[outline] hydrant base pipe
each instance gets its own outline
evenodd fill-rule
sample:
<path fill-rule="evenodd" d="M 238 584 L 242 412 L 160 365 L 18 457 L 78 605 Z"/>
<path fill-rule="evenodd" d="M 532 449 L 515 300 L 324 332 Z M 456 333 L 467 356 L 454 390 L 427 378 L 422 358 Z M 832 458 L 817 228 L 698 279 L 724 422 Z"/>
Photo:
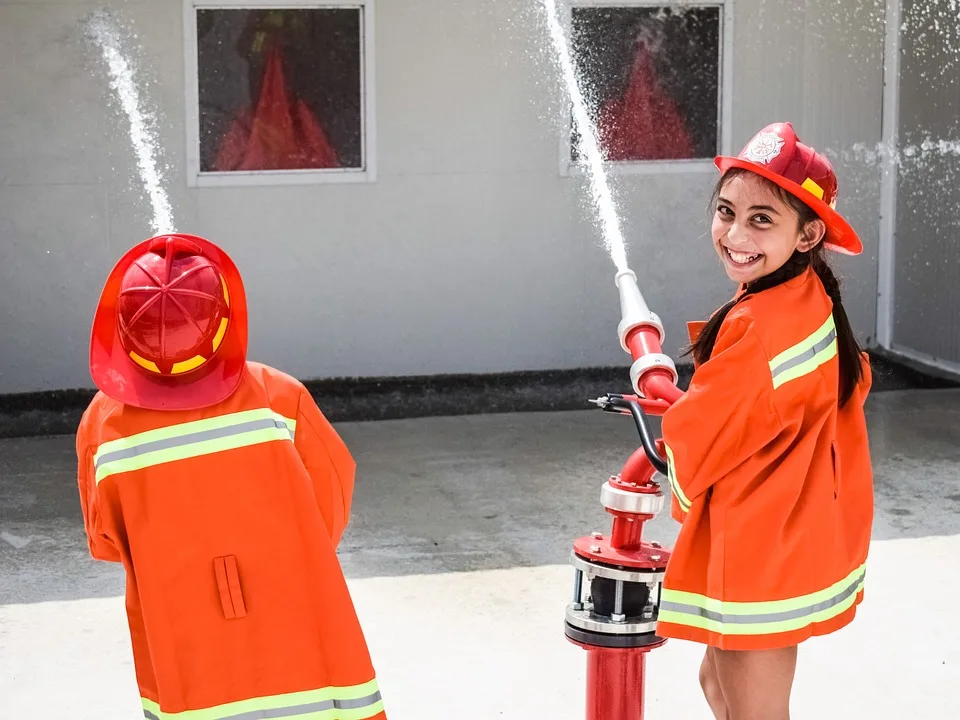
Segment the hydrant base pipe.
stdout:
<path fill-rule="evenodd" d="M 587 648 L 587 705 L 586 720 L 644 720 L 645 664 L 647 652 L 654 646 L 639 648 L 622 649 L 608 648 Z"/>

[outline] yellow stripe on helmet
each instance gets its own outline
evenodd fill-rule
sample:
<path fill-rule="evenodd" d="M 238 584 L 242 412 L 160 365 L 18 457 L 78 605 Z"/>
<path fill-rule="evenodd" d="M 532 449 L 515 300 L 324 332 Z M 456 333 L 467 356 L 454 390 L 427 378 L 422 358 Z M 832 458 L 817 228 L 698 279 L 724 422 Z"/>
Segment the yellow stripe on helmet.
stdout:
<path fill-rule="evenodd" d="M 158 366 L 154 362 L 147 360 L 136 353 L 130 350 L 129 354 L 130 358 L 137 364 L 145 369 L 158 374 L 161 372 Z"/>

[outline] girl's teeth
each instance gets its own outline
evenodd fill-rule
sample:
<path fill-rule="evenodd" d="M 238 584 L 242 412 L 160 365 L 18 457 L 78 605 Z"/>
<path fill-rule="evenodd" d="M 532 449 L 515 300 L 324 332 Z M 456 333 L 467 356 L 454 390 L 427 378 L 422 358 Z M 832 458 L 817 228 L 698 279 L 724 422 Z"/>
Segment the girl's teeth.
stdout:
<path fill-rule="evenodd" d="M 752 261 L 759 256 L 755 254 L 750 254 L 735 252 L 728 250 L 728 252 L 733 260 L 738 263 L 743 264 L 747 263 Z"/>

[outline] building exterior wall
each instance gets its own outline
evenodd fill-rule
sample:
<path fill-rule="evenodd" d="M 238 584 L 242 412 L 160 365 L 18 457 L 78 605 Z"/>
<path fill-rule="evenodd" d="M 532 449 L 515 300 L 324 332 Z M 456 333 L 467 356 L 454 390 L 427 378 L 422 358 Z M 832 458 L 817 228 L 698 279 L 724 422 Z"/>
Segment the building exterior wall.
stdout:
<path fill-rule="evenodd" d="M 559 173 L 560 131 L 567 104 L 553 64 L 545 20 L 538 3 L 424 0 L 375 4 L 376 181 L 372 183 L 226 188 L 188 187 L 186 171 L 184 8 L 179 0 L 113 3 L 113 13 L 136 32 L 145 98 L 157 109 L 162 160 L 178 229 L 208 236 L 231 252 L 245 278 L 251 313 L 251 358 L 276 365 L 302 378 L 477 373 L 619 365 L 627 362 L 616 340 L 618 309 L 613 266 L 602 245 L 585 179 Z M 101 59 L 84 32 L 84 21 L 101 6 L 78 1 L 0 2 L 0 393 L 91 387 L 86 362 L 90 320 L 103 280 L 122 251 L 150 234 L 149 206 L 142 193 L 125 123 L 109 87 Z M 851 319 L 865 341 L 875 333 L 879 170 L 850 149 L 880 141 L 884 4 L 878 0 L 811 0 L 795 3 L 736 0 L 733 10 L 732 152 L 765 123 L 792 119 L 802 140 L 830 153 L 841 180 L 840 208 L 863 236 L 866 251 L 858 260 L 841 260 Z M 676 353 L 686 339 L 683 321 L 704 316 L 732 292 L 708 247 L 708 199 L 716 174 L 699 172 L 621 175 L 611 180 L 628 240 L 628 257 L 650 306 L 666 323 L 668 352 Z"/>
<path fill-rule="evenodd" d="M 903 149 L 897 163 L 896 231 L 893 258 L 893 349 L 912 358 L 960 373 L 960 248 L 957 243 L 960 197 L 960 124 L 956 121 L 960 110 L 960 26 L 955 5 L 946 0 L 923 3 L 907 0 L 902 7 L 898 144 Z"/>

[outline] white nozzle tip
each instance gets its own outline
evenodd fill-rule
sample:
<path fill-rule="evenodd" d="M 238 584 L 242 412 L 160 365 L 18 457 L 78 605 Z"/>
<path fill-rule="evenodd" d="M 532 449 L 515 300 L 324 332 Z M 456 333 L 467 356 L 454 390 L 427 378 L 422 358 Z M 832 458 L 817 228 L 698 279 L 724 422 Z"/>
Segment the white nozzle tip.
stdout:
<path fill-rule="evenodd" d="M 615 283 L 619 288 L 621 278 L 628 277 L 635 281 L 637 280 L 636 274 L 630 269 L 626 269 L 618 272 L 615 277 Z"/>
<path fill-rule="evenodd" d="M 626 269 L 616 273 L 615 280 L 619 291 L 621 311 L 621 321 L 618 327 L 618 334 L 622 349 L 626 352 L 631 352 L 626 343 L 626 335 L 634 328 L 639 326 L 648 325 L 657 329 L 662 344 L 664 335 L 662 323 L 656 315 L 650 311 L 645 302 L 639 288 L 636 275 L 632 270 Z"/>

